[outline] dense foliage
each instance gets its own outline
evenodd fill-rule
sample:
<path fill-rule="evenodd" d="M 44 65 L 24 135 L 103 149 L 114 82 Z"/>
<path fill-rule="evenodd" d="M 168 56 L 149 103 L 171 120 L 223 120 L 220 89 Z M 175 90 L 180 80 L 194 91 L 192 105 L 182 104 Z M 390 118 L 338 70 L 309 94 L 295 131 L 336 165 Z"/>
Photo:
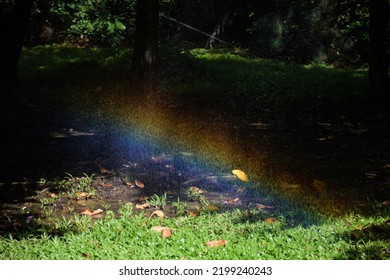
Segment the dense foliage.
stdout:
<path fill-rule="evenodd" d="M 218 42 L 193 29 L 216 36 L 234 46 L 248 48 L 258 56 L 301 62 L 319 61 L 361 64 L 368 61 L 368 0 L 313 0 L 309 1 L 297 0 L 253 0 L 239 1 L 235 0 L 217 1 L 191 0 L 186 1 L 170 0 L 162 0 L 160 4 L 161 13 L 178 21 L 161 18 L 161 40 L 175 40 L 179 42 L 188 41 L 200 47 L 216 47 Z M 129 45 L 133 43 L 135 20 L 135 0 L 37 0 L 33 15 L 33 21 L 29 41 L 33 43 L 69 42 L 85 45 L 114 46 L 121 45 Z M 6 4 L 1 4 L 3 12 L 7 13 Z M 195 28 L 190 30 L 185 24 Z M 7 3 L 12 1 L 1 1 Z"/>

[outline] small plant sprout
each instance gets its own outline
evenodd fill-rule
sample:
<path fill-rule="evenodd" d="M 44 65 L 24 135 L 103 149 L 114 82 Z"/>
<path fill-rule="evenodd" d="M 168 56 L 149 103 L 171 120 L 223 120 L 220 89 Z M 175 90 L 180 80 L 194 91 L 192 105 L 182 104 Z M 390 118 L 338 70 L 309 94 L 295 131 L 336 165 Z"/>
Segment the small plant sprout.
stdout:
<path fill-rule="evenodd" d="M 167 203 L 167 195 L 164 191 L 164 194 L 160 196 L 159 196 L 156 194 L 152 195 L 146 202 L 152 206 L 157 208 L 164 209 L 166 207 Z"/>

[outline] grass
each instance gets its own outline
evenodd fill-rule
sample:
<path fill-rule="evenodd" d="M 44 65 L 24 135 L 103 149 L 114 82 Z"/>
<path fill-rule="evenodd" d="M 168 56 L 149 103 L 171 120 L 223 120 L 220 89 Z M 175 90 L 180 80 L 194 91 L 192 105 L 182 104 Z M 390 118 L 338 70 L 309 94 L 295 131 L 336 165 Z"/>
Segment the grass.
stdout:
<path fill-rule="evenodd" d="M 183 49 L 179 55 L 162 49 L 159 96 L 161 103 L 167 102 L 173 116 L 166 115 L 166 111 L 142 111 L 141 117 L 137 116 L 139 103 L 145 102 L 140 96 L 125 104 L 122 99 L 128 92 L 127 78 L 131 51 L 124 49 L 86 49 L 58 46 L 44 46 L 24 50 L 21 65 L 24 86 L 34 95 L 46 98 L 88 119 L 94 118 L 100 126 L 106 121 L 126 127 L 137 122 L 146 125 L 145 134 L 155 134 L 163 143 L 165 138 L 180 145 L 185 143 L 207 160 L 211 154 L 214 162 L 242 166 L 268 187 L 253 188 L 251 196 L 270 197 L 270 203 L 277 205 L 277 211 L 271 212 L 257 208 L 214 211 L 202 211 L 196 216 L 189 215 L 187 202 L 178 199 L 172 203 L 167 201 L 166 195 L 155 195 L 148 199 L 151 205 L 164 209 L 171 203 L 176 215 L 159 219 L 124 204 L 116 213 L 106 204 L 104 218 L 96 219 L 75 214 L 68 217 L 56 217 L 51 211 L 58 198 L 46 198 L 40 202 L 46 214 L 41 219 L 25 221 L 26 230 L 12 235 L 0 237 L 0 259 L 202 259 L 390 259 L 390 211 L 381 201 L 387 199 L 385 192 L 379 197 L 373 197 L 373 187 L 366 185 L 367 178 L 358 174 L 366 172 L 352 152 L 360 148 L 359 143 L 352 144 L 349 151 L 343 140 L 353 138 L 350 133 L 343 139 L 342 123 L 349 121 L 363 125 L 378 122 L 384 115 L 370 115 L 370 104 L 365 104 L 367 88 L 367 69 L 336 69 L 330 66 L 313 64 L 300 65 L 243 56 L 235 50 Z M 77 198 L 80 192 L 96 195 L 91 187 L 92 175 L 81 178 L 70 176 L 63 182 L 72 198 Z M 242 124 L 260 120 L 275 130 L 267 130 L 261 142 L 246 144 L 245 140 L 260 132 L 241 128 Z M 335 128 L 326 132 L 340 141 L 319 147 L 315 140 L 318 123 L 331 123 Z M 380 138 L 372 157 L 383 165 L 380 173 L 387 179 L 380 153 L 387 142 Z M 327 189 L 318 191 L 304 185 L 319 177 L 325 181 Z M 167 239 L 151 229 L 154 225 L 172 228 L 172 235 Z M 279 188 L 280 178 L 289 180 L 287 186 L 300 185 L 302 190 L 294 191 Z M 226 246 L 211 248 L 204 244 L 213 240 L 227 240 Z M 207 205 L 202 194 L 189 192 L 189 199 Z M 339 145 L 350 152 L 340 155 L 333 148 Z M 366 149 L 370 142 L 365 137 L 362 141 Z M 217 123 L 219 113 L 226 122 Z M 297 177 L 289 177 L 290 173 L 301 172 Z M 269 217 L 275 218 L 277 222 L 265 222 Z M 360 123 L 359 114 L 368 114 Z M 358 207 L 363 197 L 364 210 Z M 284 176 L 275 175 L 281 169 Z M 175 109 L 183 118 L 177 118 Z M 221 127 L 221 123 L 229 128 L 225 130 Z M 123 113 L 128 115 L 124 122 Z"/>
<path fill-rule="evenodd" d="M 260 218 L 267 215 L 259 210 L 244 211 L 238 210 L 217 214 L 203 214 L 197 217 L 185 216 L 172 218 L 156 219 L 147 218 L 143 213 L 135 213 L 131 207 L 125 206 L 121 208 L 119 218 L 109 215 L 104 219 L 93 222 L 87 217 L 56 221 L 53 226 L 64 230 L 62 235 L 52 235 L 44 232 L 37 236 L 1 238 L 0 243 L 1 259 L 83 259 L 87 258 L 105 260 L 111 259 L 148 260 L 168 259 L 175 260 L 182 259 L 197 260 L 275 259 L 388 259 L 390 255 L 388 243 L 381 239 L 390 226 L 385 224 L 385 217 L 367 218 L 357 215 L 351 215 L 338 219 L 331 219 L 320 225 L 305 228 L 301 226 L 290 227 L 282 222 L 268 224 Z M 163 238 L 160 233 L 151 231 L 152 227 L 162 225 L 173 229 L 170 238 Z M 227 240 L 226 246 L 213 248 L 207 247 L 205 243 L 212 240 Z"/>

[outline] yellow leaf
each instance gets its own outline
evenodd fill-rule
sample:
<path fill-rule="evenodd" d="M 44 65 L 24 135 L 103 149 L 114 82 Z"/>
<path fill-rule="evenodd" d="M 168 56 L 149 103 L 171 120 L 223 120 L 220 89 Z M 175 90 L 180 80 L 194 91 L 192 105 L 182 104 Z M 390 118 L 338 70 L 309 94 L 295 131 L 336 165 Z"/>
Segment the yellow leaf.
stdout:
<path fill-rule="evenodd" d="M 242 181 L 247 182 L 249 181 L 248 177 L 246 173 L 238 169 L 234 169 L 233 171 L 232 169 L 232 174 L 234 174 L 238 179 Z"/>
<path fill-rule="evenodd" d="M 159 210 L 155 210 L 157 211 L 152 212 L 150 216 L 150 218 L 151 218 L 156 215 L 157 217 L 162 218 L 166 215 L 162 212 L 164 211 Z"/>

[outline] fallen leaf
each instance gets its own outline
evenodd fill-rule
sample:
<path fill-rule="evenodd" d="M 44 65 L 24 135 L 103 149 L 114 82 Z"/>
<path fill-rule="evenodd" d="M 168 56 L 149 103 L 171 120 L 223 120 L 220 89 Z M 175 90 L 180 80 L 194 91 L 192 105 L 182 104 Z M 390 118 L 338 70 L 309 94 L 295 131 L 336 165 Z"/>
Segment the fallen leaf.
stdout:
<path fill-rule="evenodd" d="M 238 179 L 242 181 L 247 182 L 249 181 L 248 177 L 246 173 L 238 169 L 234 169 L 233 171 L 232 169 L 232 174 L 234 174 Z"/>
<path fill-rule="evenodd" d="M 193 211 L 189 210 L 188 213 L 190 216 L 195 217 L 200 215 L 200 212 L 198 211 Z"/>
<path fill-rule="evenodd" d="M 212 212 L 218 211 L 219 209 L 219 207 L 215 205 L 212 205 L 208 204 L 210 205 L 205 205 L 204 207 L 207 211 Z"/>
<path fill-rule="evenodd" d="M 76 200 L 80 200 L 89 198 L 90 196 L 91 195 L 85 192 L 76 192 Z"/>
<path fill-rule="evenodd" d="M 150 218 L 151 218 L 156 215 L 157 217 L 162 218 L 166 215 L 162 212 L 164 211 L 159 210 L 155 210 L 157 211 L 152 212 L 150 216 Z"/>
<path fill-rule="evenodd" d="M 162 232 L 162 236 L 165 238 L 169 238 L 171 235 L 172 234 L 171 229 L 167 228 L 169 229 L 163 229 Z"/>
<path fill-rule="evenodd" d="M 387 201 L 383 201 L 382 204 L 384 206 L 390 206 L 390 200 L 385 200 Z"/>
<path fill-rule="evenodd" d="M 207 245 L 209 247 L 216 247 L 225 246 L 227 242 L 226 240 L 214 240 L 212 241 L 206 242 L 205 245 Z"/>
<path fill-rule="evenodd" d="M 140 188 L 144 188 L 145 186 L 143 183 L 138 180 L 135 180 L 134 184 L 138 187 Z"/>
<path fill-rule="evenodd" d="M 49 197 L 53 198 L 57 198 L 60 197 L 56 194 L 55 193 L 51 193 L 49 196 Z"/>
<path fill-rule="evenodd" d="M 82 255 L 83 257 L 88 259 L 92 259 L 92 258 L 89 254 L 85 253 L 82 253 Z"/>
<path fill-rule="evenodd" d="M 272 217 L 265 219 L 264 222 L 270 224 L 278 222 L 278 220 Z"/>
<path fill-rule="evenodd" d="M 111 171 L 100 166 L 99 165 L 99 169 L 101 174 L 113 175 L 116 173 L 112 171 Z"/>
<path fill-rule="evenodd" d="M 136 204 L 136 209 L 140 209 L 143 210 L 150 207 L 150 204 L 149 203 L 146 203 L 142 204 Z"/>
<path fill-rule="evenodd" d="M 153 231 L 160 232 L 164 238 L 168 238 L 170 237 L 172 233 L 172 229 L 167 227 L 159 226 L 155 226 L 150 229 Z"/>
<path fill-rule="evenodd" d="M 134 186 L 132 182 L 125 181 L 124 184 L 125 184 L 131 188 L 135 187 Z"/>
<path fill-rule="evenodd" d="M 96 215 L 101 213 L 105 210 L 103 210 L 99 208 L 100 209 L 94 210 L 87 209 L 84 211 L 80 213 L 84 215 L 91 216 Z"/>
<path fill-rule="evenodd" d="M 363 226 L 360 224 L 359 224 L 356 229 L 357 230 L 363 230 Z"/>
<path fill-rule="evenodd" d="M 326 183 L 325 182 L 320 180 L 314 179 L 312 185 L 315 190 L 316 188 L 316 190 L 321 192 L 324 191 L 325 187 L 326 187 Z"/>
<path fill-rule="evenodd" d="M 161 232 L 166 229 L 170 229 L 171 228 L 160 226 L 153 226 L 150 230 L 154 231 Z"/>
<path fill-rule="evenodd" d="M 280 187 L 284 189 L 298 189 L 302 186 L 301 185 L 297 184 L 291 184 L 285 181 L 281 181 L 280 183 Z"/>
<path fill-rule="evenodd" d="M 277 207 L 273 206 L 269 206 L 261 204 L 256 204 L 255 208 L 256 207 L 258 209 L 273 209 Z"/>
<path fill-rule="evenodd" d="M 131 202 L 126 202 L 125 205 L 132 206 L 133 206 L 133 203 Z"/>
<path fill-rule="evenodd" d="M 224 201 L 225 204 L 233 204 L 239 202 L 239 198 L 235 198 L 233 199 L 229 199 Z"/>
<path fill-rule="evenodd" d="M 192 186 L 187 190 L 192 194 L 202 194 L 207 193 L 207 191 L 194 186 Z"/>
<path fill-rule="evenodd" d="M 145 196 L 141 196 L 139 199 L 140 202 L 142 202 L 147 200 L 151 197 Z"/>
<path fill-rule="evenodd" d="M 99 185 L 103 187 L 111 187 L 114 186 L 110 183 L 100 182 Z"/>

